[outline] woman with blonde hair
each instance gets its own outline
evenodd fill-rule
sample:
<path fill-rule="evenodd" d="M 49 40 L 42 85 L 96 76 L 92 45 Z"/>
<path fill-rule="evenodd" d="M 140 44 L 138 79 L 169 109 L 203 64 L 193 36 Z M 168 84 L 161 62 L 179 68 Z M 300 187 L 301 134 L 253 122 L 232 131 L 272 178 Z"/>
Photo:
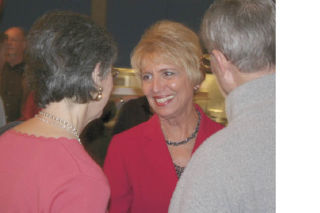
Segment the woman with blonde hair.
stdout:
<path fill-rule="evenodd" d="M 146 31 L 132 53 L 131 60 L 132 67 L 136 70 L 142 81 L 142 89 L 154 114 L 149 120 L 132 128 L 114 136 L 109 147 L 104 166 L 104 170 L 108 177 L 111 189 L 111 195 L 110 212 L 167 212 L 171 196 L 179 178 L 195 150 L 200 146 L 205 139 L 222 128 L 223 126 L 209 119 L 197 104 L 193 102 L 194 93 L 198 90 L 205 76 L 200 69 L 200 63 L 202 52 L 198 37 L 193 31 L 179 23 L 165 20 L 156 23 Z"/>

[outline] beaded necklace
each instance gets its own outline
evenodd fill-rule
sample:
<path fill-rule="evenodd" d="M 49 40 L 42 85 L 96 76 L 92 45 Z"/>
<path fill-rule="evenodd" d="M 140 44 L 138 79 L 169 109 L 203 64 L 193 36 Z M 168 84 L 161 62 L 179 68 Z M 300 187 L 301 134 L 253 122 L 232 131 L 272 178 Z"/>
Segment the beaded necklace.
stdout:
<path fill-rule="evenodd" d="M 197 109 L 198 119 L 197 124 L 195 129 L 191 136 L 190 136 L 184 140 L 177 142 L 175 142 L 165 139 L 167 145 L 177 146 L 182 145 L 187 143 L 194 138 L 195 138 L 199 130 L 200 123 L 201 119 L 201 115 L 199 111 Z"/>
<path fill-rule="evenodd" d="M 52 125 L 53 123 L 48 120 L 47 118 L 51 119 L 51 120 L 55 121 L 55 125 L 63 129 L 65 129 L 71 133 L 75 136 L 79 143 L 80 144 L 82 144 L 80 138 L 78 130 L 74 127 L 68 122 L 49 113 L 42 111 L 39 112 L 39 113 L 35 115 L 35 117 L 44 122 Z"/>

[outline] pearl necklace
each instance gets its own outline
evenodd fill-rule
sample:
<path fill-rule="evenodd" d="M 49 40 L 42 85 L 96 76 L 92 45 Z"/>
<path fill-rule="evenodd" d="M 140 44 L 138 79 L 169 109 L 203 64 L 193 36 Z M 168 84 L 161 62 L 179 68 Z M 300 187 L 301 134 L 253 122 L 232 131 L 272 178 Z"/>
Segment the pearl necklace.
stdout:
<path fill-rule="evenodd" d="M 75 136 L 79 143 L 80 144 L 82 144 L 80 138 L 78 130 L 74 127 L 68 122 L 49 113 L 42 111 L 39 112 L 39 113 L 35 115 L 35 117 L 44 122 L 50 124 L 52 124 L 53 123 L 46 119 L 48 118 L 52 120 L 57 122 L 53 124 L 63 129 L 65 129 L 71 133 Z"/>
<path fill-rule="evenodd" d="M 198 119 L 197 124 L 194 132 L 193 132 L 191 136 L 190 136 L 184 140 L 177 142 L 173 142 L 166 139 L 166 141 L 165 139 L 167 145 L 177 146 L 182 145 L 187 143 L 194 138 L 195 138 L 199 130 L 200 123 L 201 119 L 201 115 L 199 111 L 197 109 Z"/>

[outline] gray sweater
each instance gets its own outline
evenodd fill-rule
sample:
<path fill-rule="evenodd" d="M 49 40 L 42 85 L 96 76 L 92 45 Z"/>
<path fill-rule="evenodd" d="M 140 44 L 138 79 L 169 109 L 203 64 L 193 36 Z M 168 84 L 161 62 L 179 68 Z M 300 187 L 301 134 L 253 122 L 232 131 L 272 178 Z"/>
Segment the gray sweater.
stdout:
<path fill-rule="evenodd" d="M 275 74 L 271 74 L 240 86 L 230 93 L 226 100 L 226 110 L 229 123 L 227 127 L 207 139 L 201 147 L 196 151 L 179 181 L 172 198 L 169 210 L 170 213 L 195 213 L 199 212 L 203 213 L 214 212 L 250 212 L 255 213 L 264 212 L 275 212 Z"/>

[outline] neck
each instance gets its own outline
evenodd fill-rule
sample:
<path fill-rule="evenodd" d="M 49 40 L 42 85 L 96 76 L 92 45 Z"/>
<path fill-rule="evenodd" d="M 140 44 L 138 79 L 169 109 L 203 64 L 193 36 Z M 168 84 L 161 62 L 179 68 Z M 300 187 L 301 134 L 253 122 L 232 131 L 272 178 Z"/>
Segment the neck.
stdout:
<path fill-rule="evenodd" d="M 67 121 L 62 119 L 57 116 L 43 110 L 39 112 L 35 117 L 44 122 L 62 129 L 65 130 L 73 135 L 78 141 L 81 145 L 80 135 L 78 130 L 70 124 L 71 123 Z"/>
<path fill-rule="evenodd" d="M 272 67 L 270 67 L 262 69 L 258 71 L 247 73 L 238 71 L 234 73 L 236 83 L 236 87 L 235 88 L 240 86 L 244 84 L 262 77 L 273 73 L 275 72 L 275 70 L 274 66 Z"/>
<path fill-rule="evenodd" d="M 72 103 L 69 101 L 64 99 L 63 101 L 51 103 L 44 109 L 42 109 L 46 112 L 59 117 L 61 119 L 68 122 L 69 123 L 80 132 L 81 132 L 86 125 L 88 123 L 84 123 L 83 119 L 85 112 L 84 108 L 83 110 L 80 104 L 76 104 Z"/>
<path fill-rule="evenodd" d="M 166 139 L 167 146 L 168 145 L 170 145 L 177 146 L 185 144 L 192 140 L 196 137 L 198 133 L 201 120 L 201 115 L 199 111 L 197 111 L 198 116 L 197 123 L 195 129 L 192 134 L 185 139 L 183 140 L 174 142 L 169 140 L 170 139 Z"/>
<path fill-rule="evenodd" d="M 161 119 L 160 117 L 161 128 L 164 135 L 167 140 L 174 141 L 179 141 L 183 140 L 188 137 L 193 133 L 195 129 L 197 124 L 198 118 L 199 117 L 197 111 L 193 105 L 191 109 L 192 110 L 188 110 L 182 115 L 181 116 L 169 119 Z"/>

